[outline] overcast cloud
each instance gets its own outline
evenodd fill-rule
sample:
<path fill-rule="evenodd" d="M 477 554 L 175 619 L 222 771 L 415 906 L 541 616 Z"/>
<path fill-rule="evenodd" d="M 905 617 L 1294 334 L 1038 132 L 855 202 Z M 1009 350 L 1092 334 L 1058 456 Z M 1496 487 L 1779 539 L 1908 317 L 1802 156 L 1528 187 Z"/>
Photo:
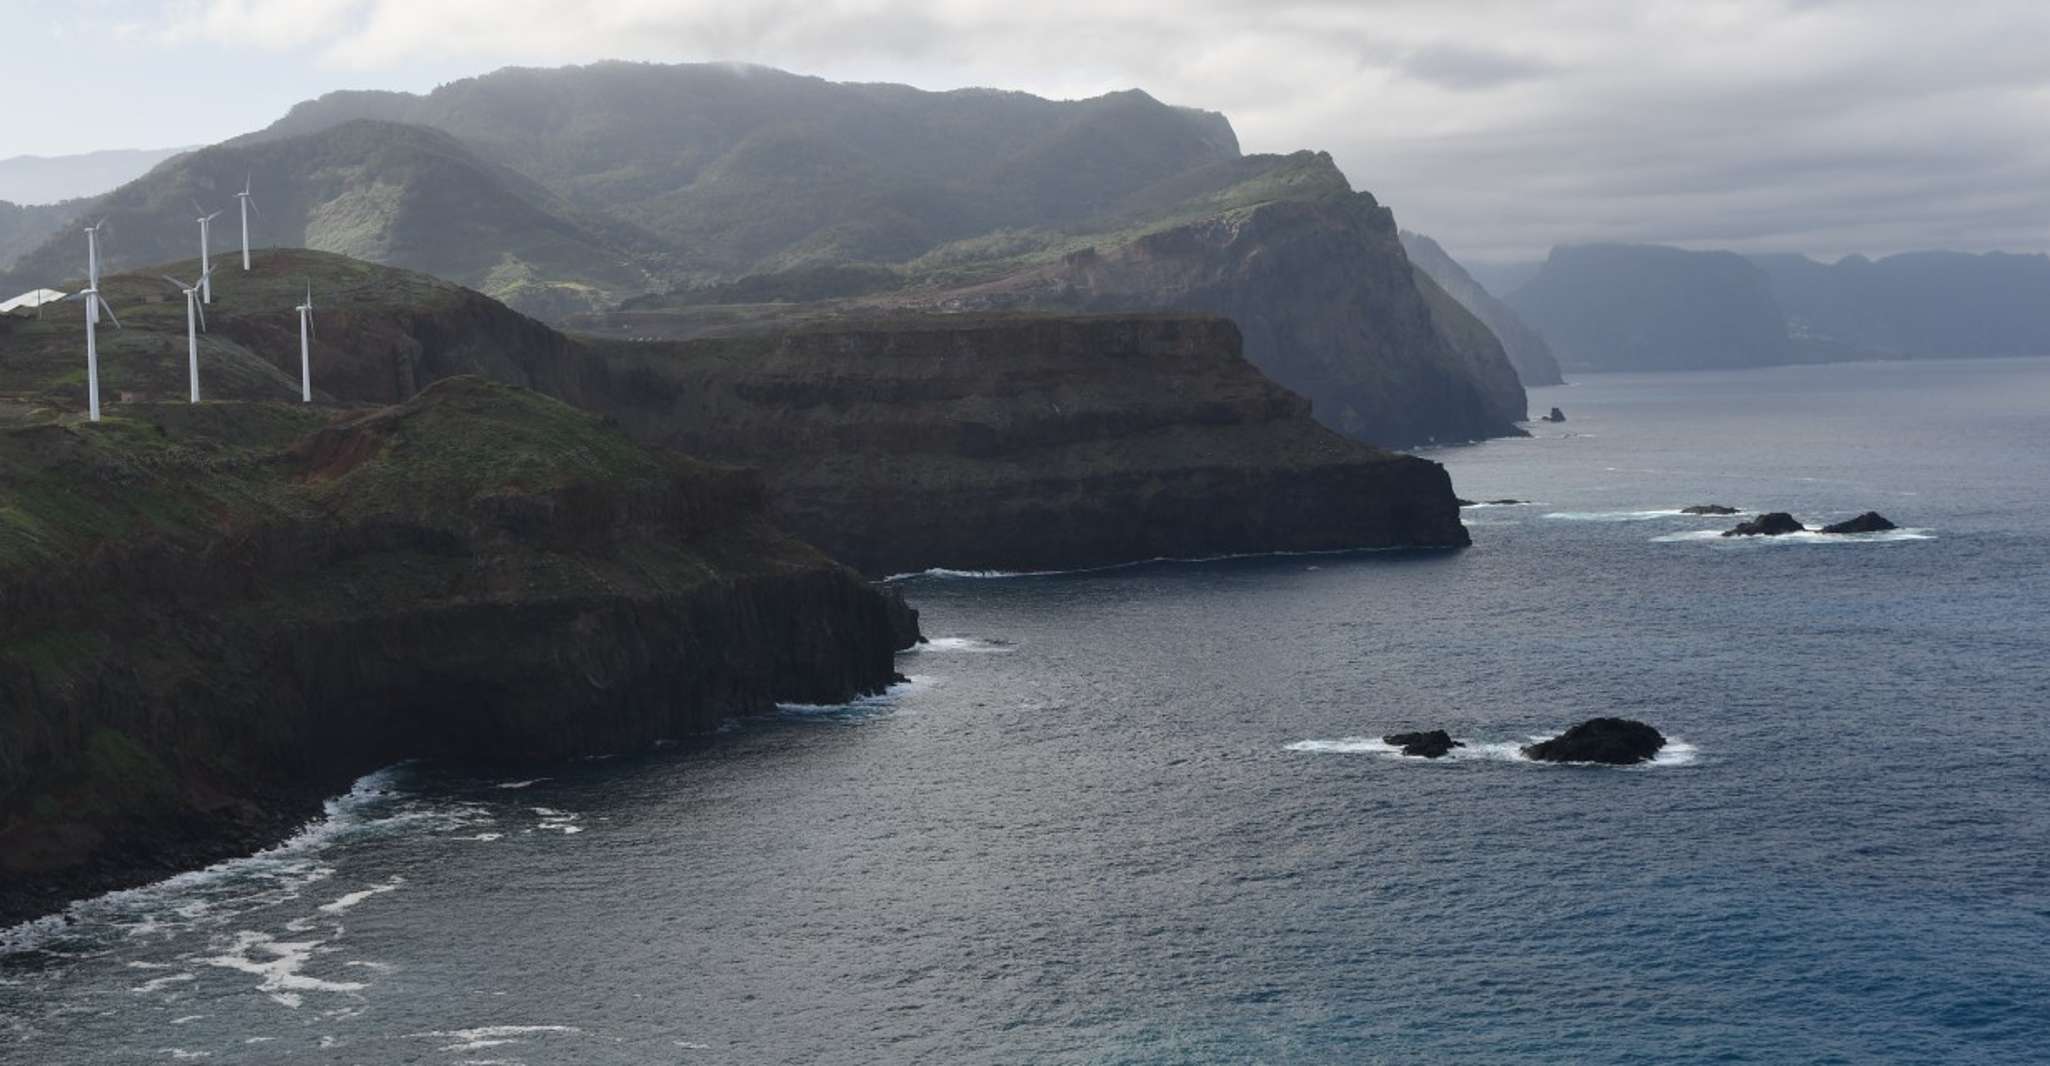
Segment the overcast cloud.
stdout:
<path fill-rule="evenodd" d="M 1922 248 L 2050 250 L 2050 4 L 2042 0 L 1672 0 L 1382 0 L 1378 2 L 1055 0 L 767 0 L 79 0 L 65 7 L 0 0 L 15 35 L 46 34 L 41 46 L 11 48 L 0 78 L 14 118 L 0 138 L 0 156 L 213 141 L 265 124 L 297 100 L 336 88 L 418 89 L 506 64 L 553 65 L 606 58 L 751 61 L 839 79 L 900 81 L 930 89 L 989 84 L 1066 98 L 1137 86 L 1164 100 L 1226 112 L 1248 151 L 1329 150 L 1352 179 L 1463 258 L 1536 257 L 1555 242 L 1626 240 L 1830 255 Z"/>

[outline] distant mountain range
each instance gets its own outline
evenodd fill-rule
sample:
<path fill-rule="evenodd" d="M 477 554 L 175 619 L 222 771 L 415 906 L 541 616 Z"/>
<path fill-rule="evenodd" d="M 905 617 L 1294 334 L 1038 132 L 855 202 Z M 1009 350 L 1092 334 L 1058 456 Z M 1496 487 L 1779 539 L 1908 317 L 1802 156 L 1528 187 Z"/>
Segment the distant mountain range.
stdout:
<path fill-rule="evenodd" d="M 142 175 L 163 161 L 191 148 L 181 148 L 104 150 L 81 154 L 53 156 L 18 155 L 0 160 L 0 200 L 22 205 L 45 205 L 99 195 Z"/>
<path fill-rule="evenodd" d="M 1427 274 L 1452 298 L 1484 324 L 1500 342 L 1524 386 L 1560 385 L 1563 381 L 1559 366 L 1545 338 L 1521 320 L 1514 310 L 1498 299 L 1435 241 L 1425 235 L 1404 230 L 1400 238 L 1413 266 Z"/>
<path fill-rule="evenodd" d="M 2050 354 L 2050 255 L 1906 253 L 1876 260 L 1854 255 L 1830 265 L 1797 255 L 1743 257 L 1733 253 L 1689 251 L 1661 246 L 1587 245 L 1557 248 L 1531 280 L 1507 296 L 1507 303 L 1549 340 L 1565 367 L 1603 370 L 1697 369 L 1850 359 Z"/>
<path fill-rule="evenodd" d="M 752 66 L 607 63 L 550 70 L 508 69 L 425 93 L 337 93 L 302 104 L 269 128 L 171 160 L 117 191 L 77 205 L 72 217 L 109 217 L 108 262 L 115 269 L 194 254 L 194 204 L 227 211 L 213 231 L 223 262 L 236 242 L 233 195 L 248 177 L 263 211 L 254 242 L 327 250 L 454 279 L 543 318 L 644 335 L 688 336 L 716 317 L 728 332 L 894 308 L 1224 312 L 1241 322 L 1248 358 L 1279 382 L 1310 397 L 1320 422 L 1363 440 L 1395 445 L 1511 434 L 1526 411 L 1520 382 L 1491 331 L 1410 269 L 1387 210 L 1348 183 L 1327 155 L 1243 156 L 1223 115 L 1166 105 L 1136 90 L 1071 102 L 989 90 L 927 92 L 902 86 L 841 84 Z M 78 274 L 82 241 L 56 231 L 18 260 L 6 285 L 19 289 Z"/>

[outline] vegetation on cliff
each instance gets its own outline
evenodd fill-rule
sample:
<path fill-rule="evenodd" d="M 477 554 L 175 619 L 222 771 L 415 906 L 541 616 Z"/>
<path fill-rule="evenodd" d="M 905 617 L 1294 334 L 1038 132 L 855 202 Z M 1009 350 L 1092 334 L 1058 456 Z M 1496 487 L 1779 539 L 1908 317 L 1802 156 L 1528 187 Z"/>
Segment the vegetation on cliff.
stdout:
<path fill-rule="evenodd" d="M 601 418 L 529 391 L 462 376 L 434 384 L 401 406 L 344 412 L 286 402 L 122 403 L 98 424 L 48 412 L 0 426 L 0 885 L 0 923 L 70 892 L 145 878 L 236 850 L 353 776 L 398 758 L 543 759 L 645 747 L 781 701 L 837 702 L 888 684 L 902 615 L 875 587 L 769 524 L 757 476 L 642 447 Z"/>

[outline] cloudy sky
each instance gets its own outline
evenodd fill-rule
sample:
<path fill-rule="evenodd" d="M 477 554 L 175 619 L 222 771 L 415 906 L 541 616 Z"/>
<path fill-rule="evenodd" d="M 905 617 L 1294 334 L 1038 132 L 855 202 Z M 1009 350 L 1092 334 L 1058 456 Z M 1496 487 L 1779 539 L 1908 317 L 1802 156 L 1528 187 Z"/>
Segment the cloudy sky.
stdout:
<path fill-rule="evenodd" d="M 1541 256 L 1554 243 L 1614 239 L 1830 255 L 1922 248 L 2050 250 L 2050 9 L 2047 0 L 1202 0 L 737 0 L 67 0 L 0 0 L 12 36 L 0 75 L 11 118 L 0 138 L 0 157 L 210 142 L 266 124 L 298 100 L 337 88 L 424 89 L 508 64 L 549 65 L 604 59 L 751 61 L 839 79 L 898 81 L 932 89 L 987 84 L 1066 98 L 1137 86 L 1166 101 L 1225 111 L 1248 151 L 1329 150 L 1351 178 L 1462 257 L 1483 260 Z"/>

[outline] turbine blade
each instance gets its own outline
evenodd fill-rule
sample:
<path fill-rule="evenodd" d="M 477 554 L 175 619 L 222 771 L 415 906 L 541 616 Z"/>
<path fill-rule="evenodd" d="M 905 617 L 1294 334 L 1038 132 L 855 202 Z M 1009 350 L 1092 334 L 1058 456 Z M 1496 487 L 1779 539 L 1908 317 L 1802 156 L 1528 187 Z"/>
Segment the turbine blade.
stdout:
<path fill-rule="evenodd" d="M 251 192 L 253 175 L 253 171 L 245 171 L 245 183 L 244 196 Z"/>
<path fill-rule="evenodd" d="M 102 309 L 117 328 L 123 328 L 111 307 L 104 298 L 95 291 L 94 298 L 97 299 Z"/>
<path fill-rule="evenodd" d="M 196 287 L 168 275 L 159 275 L 161 279 L 167 282 L 182 291 Z"/>
<path fill-rule="evenodd" d="M 204 312 L 204 301 L 194 299 L 193 304 L 194 308 L 198 310 L 198 322 L 200 331 L 205 332 L 207 328 Z"/>

